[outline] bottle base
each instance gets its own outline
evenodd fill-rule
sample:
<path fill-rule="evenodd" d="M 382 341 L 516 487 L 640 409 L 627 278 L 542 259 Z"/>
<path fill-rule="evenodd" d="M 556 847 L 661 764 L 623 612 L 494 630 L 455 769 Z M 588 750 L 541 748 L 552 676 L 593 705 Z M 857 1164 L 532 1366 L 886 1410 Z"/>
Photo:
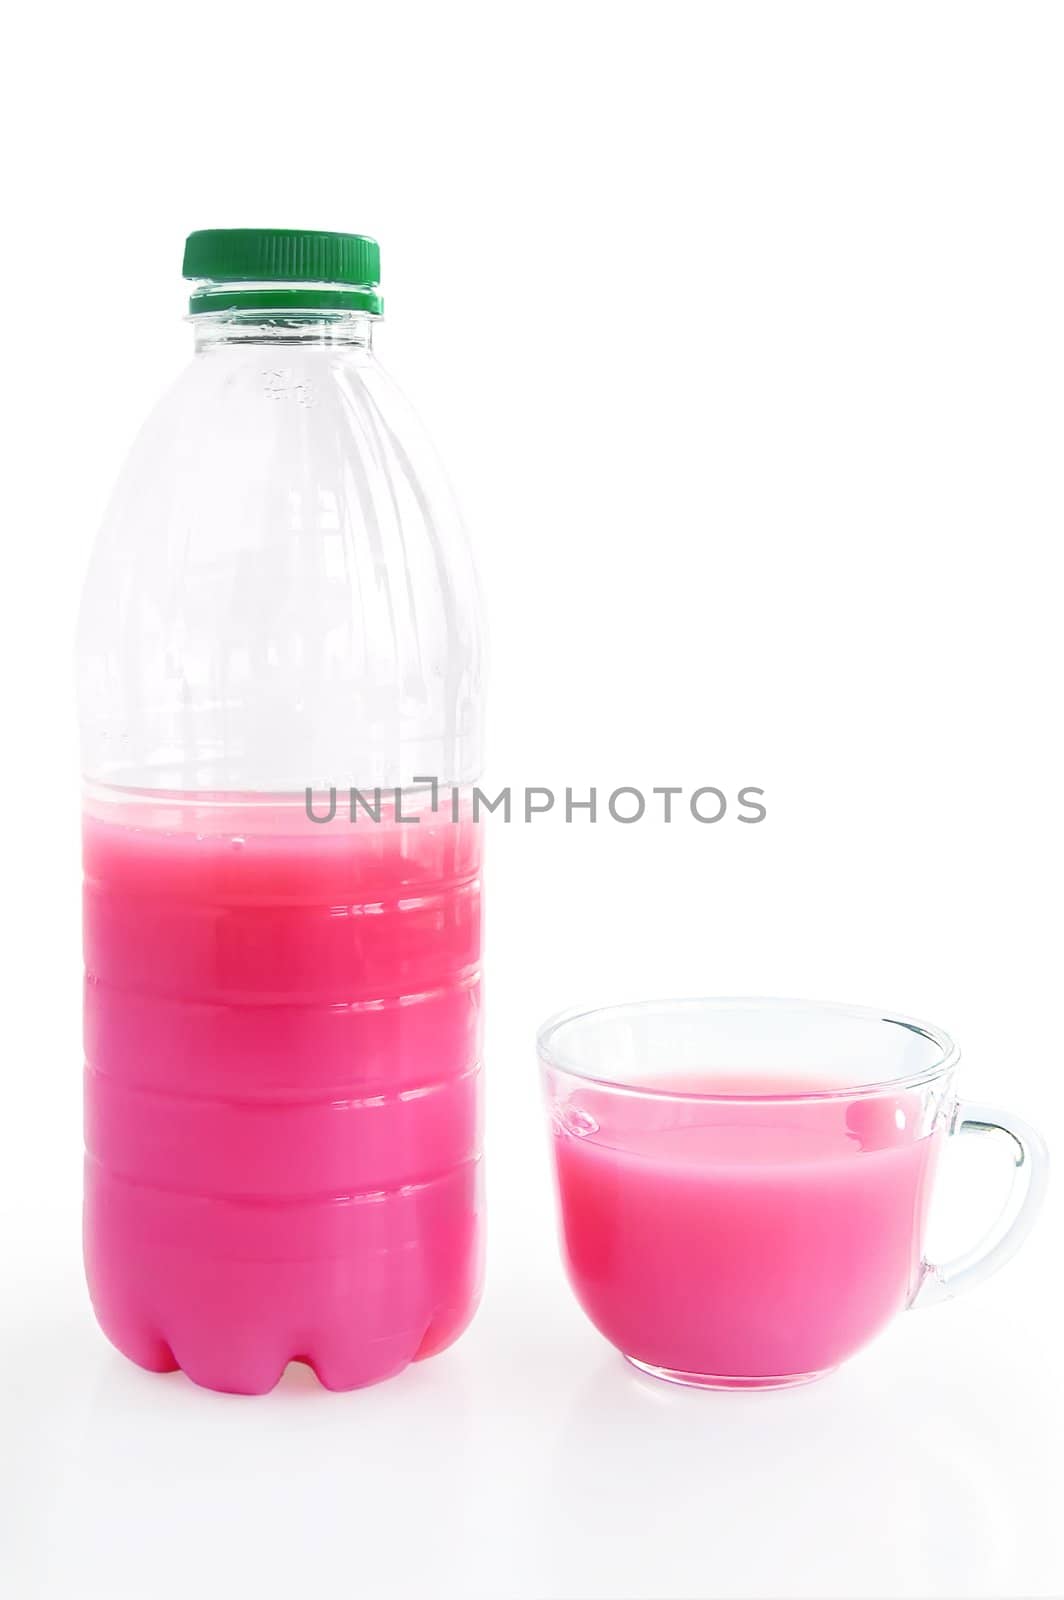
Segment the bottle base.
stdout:
<path fill-rule="evenodd" d="M 135 1347 L 128 1342 L 120 1344 L 111 1339 L 119 1353 L 143 1370 L 156 1374 L 179 1372 L 198 1387 L 217 1393 L 248 1396 L 269 1394 L 278 1386 L 291 1366 L 307 1368 L 324 1390 L 346 1392 L 371 1386 L 397 1376 L 417 1358 L 409 1355 L 386 1366 L 374 1362 L 358 1366 L 307 1355 L 295 1355 L 279 1361 L 249 1363 L 246 1359 L 237 1365 L 220 1364 L 213 1352 L 204 1357 L 195 1352 L 180 1361 L 162 1342 L 149 1349 Z"/>
<path fill-rule="evenodd" d="M 709 1390 L 767 1390 L 791 1388 L 815 1382 L 837 1369 L 830 1367 L 806 1373 L 774 1376 L 727 1376 L 695 1373 L 655 1366 L 625 1354 L 624 1359 L 638 1371 L 659 1380 L 680 1386 Z"/>
<path fill-rule="evenodd" d="M 222 1338 L 216 1330 L 184 1330 L 180 1341 L 168 1342 L 160 1336 L 140 1332 L 125 1319 L 121 1327 L 110 1326 L 97 1314 L 97 1320 L 112 1346 L 135 1366 L 154 1374 L 180 1372 L 198 1387 L 218 1393 L 238 1395 L 265 1395 L 276 1389 L 290 1367 L 305 1367 L 325 1390 L 343 1393 L 369 1387 L 400 1375 L 408 1366 L 438 1356 L 459 1338 L 475 1315 L 478 1301 L 437 1314 L 424 1334 L 393 1335 L 362 1347 L 348 1339 L 320 1340 L 313 1350 L 251 1349 L 246 1342 Z"/>

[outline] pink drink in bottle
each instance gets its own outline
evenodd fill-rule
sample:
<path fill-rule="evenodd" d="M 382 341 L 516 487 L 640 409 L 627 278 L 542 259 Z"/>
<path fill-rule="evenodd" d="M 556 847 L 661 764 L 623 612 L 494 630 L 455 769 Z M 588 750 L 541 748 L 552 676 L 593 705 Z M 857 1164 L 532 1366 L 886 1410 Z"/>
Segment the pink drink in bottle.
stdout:
<path fill-rule="evenodd" d="M 79 643 L 85 798 L 86 1266 L 101 1327 L 129 1358 L 152 1370 L 180 1369 L 209 1388 L 252 1393 L 271 1389 L 290 1360 L 306 1360 L 330 1389 L 375 1382 L 450 1344 L 472 1316 L 480 1286 L 480 838 L 468 795 L 480 767 L 480 661 L 476 590 L 469 552 L 430 454 L 371 350 L 379 308 L 377 246 L 361 236 L 238 230 L 192 235 L 185 251 L 197 355 L 143 430 L 121 480 L 86 582 Z"/>

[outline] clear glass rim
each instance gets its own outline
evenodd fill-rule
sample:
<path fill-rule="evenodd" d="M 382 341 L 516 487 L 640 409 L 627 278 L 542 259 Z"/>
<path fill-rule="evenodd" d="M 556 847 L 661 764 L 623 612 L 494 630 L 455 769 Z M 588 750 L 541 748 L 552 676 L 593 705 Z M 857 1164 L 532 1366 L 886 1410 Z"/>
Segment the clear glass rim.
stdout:
<path fill-rule="evenodd" d="M 741 997 L 705 997 L 662 998 L 600 1006 L 569 1008 L 548 1018 L 537 1031 L 537 1048 L 541 1065 L 585 1082 L 621 1092 L 670 1101 L 741 1102 L 783 1102 L 846 1099 L 920 1087 L 947 1075 L 960 1059 L 960 1050 L 944 1029 L 902 1013 L 839 1003 L 757 996 Z M 799 1011 L 814 1015 L 841 1017 L 899 1027 L 918 1033 L 937 1048 L 938 1057 L 920 1071 L 812 1090 L 747 1094 L 717 1090 L 668 1089 L 648 1081 L 626 1080 L 590 1072 L 567 1061 L 554 1043 L 556 1034 L 574 1022 L 631 1017 L 657 1010 L 681 1010 L 687 1008 L 714 1011 Z"/>

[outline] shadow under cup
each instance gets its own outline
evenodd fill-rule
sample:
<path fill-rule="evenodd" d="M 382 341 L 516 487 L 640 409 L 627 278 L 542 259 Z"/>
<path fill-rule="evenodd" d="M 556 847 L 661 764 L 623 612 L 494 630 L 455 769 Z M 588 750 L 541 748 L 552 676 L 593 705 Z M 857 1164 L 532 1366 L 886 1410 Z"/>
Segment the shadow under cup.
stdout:
<path fill-rule="evenodd" d="M 708 1387 L 780 1387 L 822 1375 L 860 1348 L 913 1299 L 924 1273 L 923 1234 L 938 1151 L 953 1118 L 956 1049 L 946 1035 L 921 1023 L 860 1010 L 788 1002 L 691 1000 L 565 1014 L 546 1025 L 538 1038 L 553 1135 L 564 1254 L 572 1287 L 592 1323 L 635 1365 L 660 1377 Z"/>

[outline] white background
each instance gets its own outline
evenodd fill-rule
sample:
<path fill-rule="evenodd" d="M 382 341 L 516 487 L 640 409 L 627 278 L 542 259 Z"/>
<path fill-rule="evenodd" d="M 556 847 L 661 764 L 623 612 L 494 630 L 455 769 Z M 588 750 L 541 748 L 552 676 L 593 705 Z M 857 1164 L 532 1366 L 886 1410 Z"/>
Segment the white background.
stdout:
<path fill-rule="evenodd" d="M 904 1317 L 838 1375 L 804 1391 L 734 1396 L 678 1392 L 636 1376 L 583 1320 L 561 1276 L 533 1049 L 535 1024 L 567 1003 L 670 993 L 774 993 L 895 1007 L 940 1022 L 962 1043 L 965 1092 L 1007 1105 L 1060 1139 L 1062 1087 L 1060 779 L 1064 13 L 1058 4 L 655 4 L 180 6 L 19 7 L 4 36 L 3 615 L 3 1060 L 0 1111 L 0 1592 L 14 1600 L 151 1600 L 358 1596 L 376 1600 L 663 1600 L 667 1597 L 1061 1596 L 1061 1187 L 1018 1261 L 967 1299 Z M 189 350 L 179 269 L 185 231 L 231 224 L 369 230 L 382 240 L 388 313 L 378 347 L 433 431 L 463 502 L 482 571 L 493 638 L 489 784 L 763 786 L 766 823 L 495 826 L 488 882 L 490 1277 L 480 1317 L 452 1352 L 370 1392 L 328 1395 L 300 1368 L 260 1401 L 222 1397 L 127 1366 L 96 1332 L 81 1281 L 77 763 L 71 659 L 77 593 L 96 521 L 135 426 Z M 1009 1181 L 1006 1155 L 973 1140 L 947 1165 L 937 1228 L 944 1249 L 977 1235 Z"/>

